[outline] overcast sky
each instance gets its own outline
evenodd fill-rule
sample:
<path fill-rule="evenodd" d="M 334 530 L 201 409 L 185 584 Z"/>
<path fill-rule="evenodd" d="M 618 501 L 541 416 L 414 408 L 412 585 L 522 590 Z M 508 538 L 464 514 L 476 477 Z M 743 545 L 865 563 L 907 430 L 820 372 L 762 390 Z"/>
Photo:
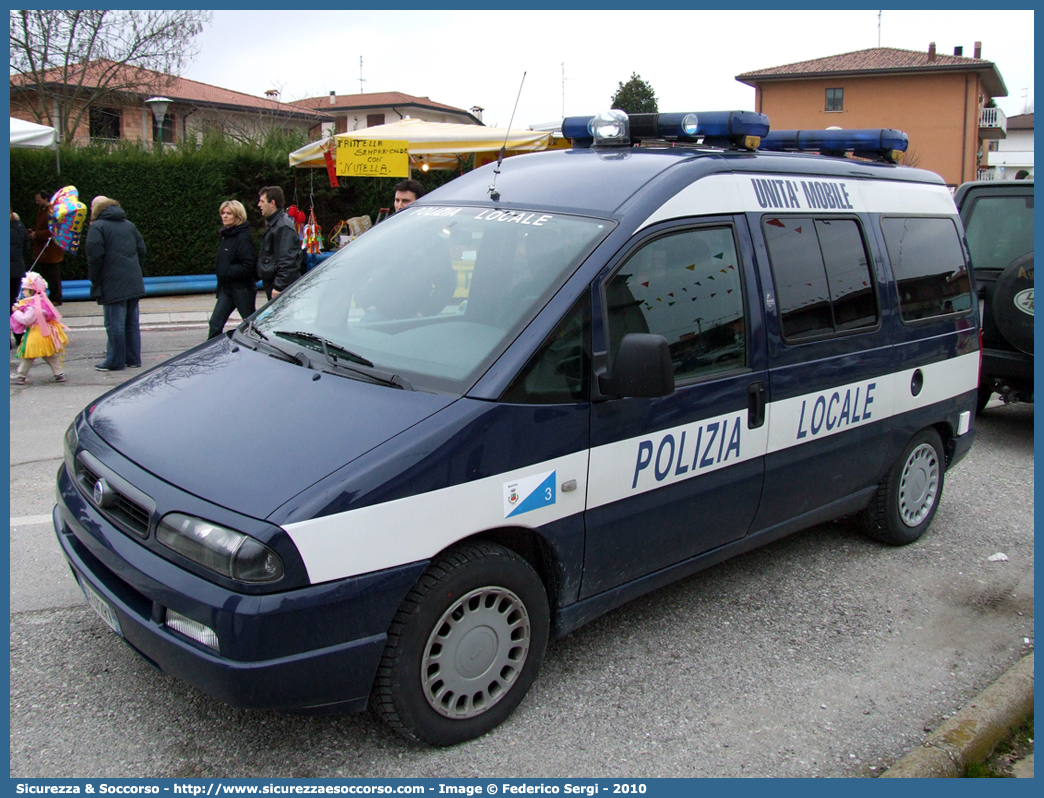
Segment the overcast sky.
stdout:
<path fill-rule="evenodd" d="M 636 71 L 655 90 L 661 111 L 753 109 L 754 89 L 735 80 L 735 74 L 879 46 L 878 11 L 581 11 L 518 10 L 508 11 L 217 11 L 198 39 L 201 51 L 183 76 L 255 95 L 279 88 L 285 101 L 336 93 L 400 91 L 460 108 L 483 107 L 486 125 L 507 126 L 525 72 L 514 127 L 557 121 L 564 115 L 592 114 L 607 107 L 618 85 Z M 1021 114 L 1034 98 L 1034 16 L 1032 11 L 883 11 L 880 22 L 880 46 L 925 51 L 932 40 L 940 53 L 951 54 L 958 45 L 971 57 L 975 40 L 983 43 L 982 57 L 996 63 L 1010 95 L 997 101 L 1007 115 Z"/>

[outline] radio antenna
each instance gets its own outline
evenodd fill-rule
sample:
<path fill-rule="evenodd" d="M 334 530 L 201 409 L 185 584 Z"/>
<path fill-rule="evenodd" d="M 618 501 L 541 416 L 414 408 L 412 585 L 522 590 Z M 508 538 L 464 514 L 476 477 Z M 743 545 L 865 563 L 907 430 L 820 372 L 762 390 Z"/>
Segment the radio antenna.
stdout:
<path fill-rule="evenodd" d="M 498 155 L 497 163 L 493 173 L 493 180 L 488 190 L 492 200 L 495 202 L 499 201 L 501 195 L 496 190 L 495 186 L 496 180 L 500 172 L 501 165 L 506 153 L 506 145 L 508 141 L 514 117 L 520 97 L 526 74 L 524 70 L 516 100 L 505 135 L 505 141 Z"/>

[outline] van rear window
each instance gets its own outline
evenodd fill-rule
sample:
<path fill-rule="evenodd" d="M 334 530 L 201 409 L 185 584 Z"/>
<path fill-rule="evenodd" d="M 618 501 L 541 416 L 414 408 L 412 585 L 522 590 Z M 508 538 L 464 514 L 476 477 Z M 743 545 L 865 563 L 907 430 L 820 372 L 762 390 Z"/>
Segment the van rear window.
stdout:
<path fill-rule="evenodd" d="M 905 321 L 915 321 L 933 317 L 969 311 L 972 306 L 969 275 L 958 231 L 952 219 L 923 217 L 903 218 L 882 218 L 881 223 L 893 272 L 896 279 L 901 319 Z"/>
<path fill-rule="evenodd" d="M 974 199 L 965 222 L 965 232 L 970 251 L 973 267 L 977 270 L 983 269 L 1002 270 L 1016 259 L 1034 249 L 1034 218 L 1033 195 L 986 196 Z"/>

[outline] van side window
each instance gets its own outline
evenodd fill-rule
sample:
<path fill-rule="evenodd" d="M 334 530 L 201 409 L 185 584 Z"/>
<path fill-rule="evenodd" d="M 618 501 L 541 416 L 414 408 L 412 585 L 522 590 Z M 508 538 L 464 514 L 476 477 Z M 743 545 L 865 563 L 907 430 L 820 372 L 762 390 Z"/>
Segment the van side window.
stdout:
<path fill-rule="evenodd" d="M 764 217 L 762 226 L 775 286 L 782 336 L 789 341 L 813 337 L 822 337 L 877 326 L 878 310 L 870 264 L 859 224 L 855 219 L 815 219 L 807 217 Z"/>
<path fill-rule="evenodd" d="M 744 366 L 747 362 L 745 313 L 740 269 L 731 228 L 706 228 L 673 233 L 653 240 L 633 254 L 605 286 L 610 362 L 614 361 L 621 340 L 627 333 L 652 333 L 664 336 L 669 344 L 676 382 L 680 382 Z"/>
<path fill-rule="evenodd" d="M 585 292 L 546 339 L 501 397 L 501 401 L 519 404 L 561 404 L 585 401 L 588 397 L 591 366 L 591 313 L 589 292 Z"/>
<path fill-rule="evenodd" d="M 900 314 L 903 321 L 912 321 L 970 310 L 972 306 L 969 276 L 959 235 L 953 220 L 946 218 L 882 218 L 881 224 L 898 290 Z"/>

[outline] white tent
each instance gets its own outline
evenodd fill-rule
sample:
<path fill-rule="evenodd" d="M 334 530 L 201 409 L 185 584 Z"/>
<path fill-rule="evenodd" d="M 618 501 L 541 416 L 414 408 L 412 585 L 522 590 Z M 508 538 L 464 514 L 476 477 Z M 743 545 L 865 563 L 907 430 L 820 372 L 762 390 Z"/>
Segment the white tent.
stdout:
<path fill-rule="evenodd" d="M 54 147 L 56 143 L 56 132 L 54 128 L 25 121 L 12 117 L 10 117 L 10 147 L 44 148 Z"/>
<path fill-rule="evenodd" d="M 55 149 L 56 161 L 56 171 L 60 176 L 60 157 L 57 147 L 57 137 L 55 128 L 34 123 L 10 117 L 10 147 L 35 148 L 35 149 L 50 148 Z"/>
<path fill-rule="evenodd" d="M 411 162 L 423 161 L 433 168 L 454 168 L 458 166 L 457 156 L 470 153 L 499 151 L 503 145 L 510 151 L 536 151 L 546 149 L 550 140 L 550 134 L 545 132 L 448 123 L 435 123 L 406 118 L 398 122 L 338 134 L 334 137 L 311 143 L 291 153 L 288 160 L 291 166 L 321 168 L 325 166 L 323 152 L 334 149 L 337 140 L 372 140 L 407 141 Z"/>

